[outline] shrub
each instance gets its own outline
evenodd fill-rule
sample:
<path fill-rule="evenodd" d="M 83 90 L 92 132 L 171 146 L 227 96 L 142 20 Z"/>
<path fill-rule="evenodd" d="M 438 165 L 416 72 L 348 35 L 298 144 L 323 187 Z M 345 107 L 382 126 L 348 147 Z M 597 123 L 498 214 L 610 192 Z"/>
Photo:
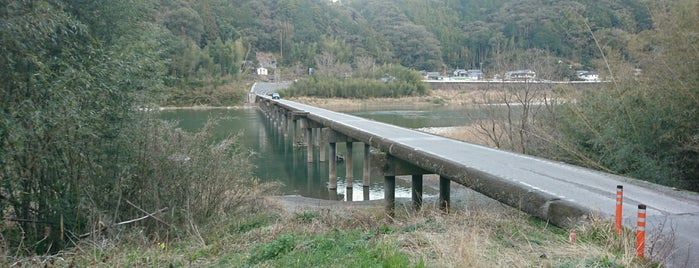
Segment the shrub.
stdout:
<path fill-rule="evenodd" d="M 308 96 L 326 98 L 385 98 L 383 97 L 396 98 L 406 96 L 415 96 L 427 94 L 429 89 L 421 80 L 420 75 L 416 72 L 400 66 L 384 66 L 374 71 L 369 71 L 357 72 L 352 78 L 342 79 L 326 76 L 313 76 L 308 79 L 294 83 L 286 93 L 289 97 L 298 96 Z"/>
<path fill-rule="evenodd" d="M 214 141 L 211 130 L 216 123 L 211 120 L 200 132 L 190 133 L 175 128 L 173 123 L 159 121 L 150 114 L 146 114 L 127 134 L 129 139 L 126 164 L 119 187 L 115 189 L 114 195 L 124 202 L 128 200 L 134 205 L 113 202 L 112 207 L 127 207 L 121 211 L 120 219 L 136 218 L 143 214 L 143 210 L 151 212 L 167 208 L 168 213 L 162 216 L 165 222 L 151 221 L 142 224 L 157 232 L 167 231 L 171 229 L 188 228 L 205 222 L 212 217 L 222 215 L 227 212 L 231 212 L 244 205 L 249 198 L 254 196 L 258 185 L 257 180 L 252 177 L 252 166 L 249 160 L 250 153 L 238 145 L 238 135 L 231 136 L 220 141 Z"/>

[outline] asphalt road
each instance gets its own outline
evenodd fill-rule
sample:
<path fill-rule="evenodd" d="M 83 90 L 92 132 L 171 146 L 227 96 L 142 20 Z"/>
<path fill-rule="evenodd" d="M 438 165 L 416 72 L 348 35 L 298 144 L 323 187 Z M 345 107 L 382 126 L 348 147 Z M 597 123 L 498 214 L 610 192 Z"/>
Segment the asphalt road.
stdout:
<path fill-rule="evenodd" d="M 425 133 L 285 100 L 278 100 L 279 104 L 289 109 L 309 111 L 309 118 L 346 135 L 371 144 L 397 157 L 458 182 L 497 200 L 553 222 L 567 220 L 576 220 L 576 218 L 556 219 L 569 216 L 565 211 L 578 211 L 614 220 L 616 185 L 624 185 L 623 222 L 626 227 L 635 230 L 637 220 L 638 204 L 647 205 L 647 240 L 646 255 L 670 267 L 699 267 L 699 194 L 675 190 L 671 188 L 553 161 L 462 142 Z M 554 206 L 563 212 L 554 212 Z"/>

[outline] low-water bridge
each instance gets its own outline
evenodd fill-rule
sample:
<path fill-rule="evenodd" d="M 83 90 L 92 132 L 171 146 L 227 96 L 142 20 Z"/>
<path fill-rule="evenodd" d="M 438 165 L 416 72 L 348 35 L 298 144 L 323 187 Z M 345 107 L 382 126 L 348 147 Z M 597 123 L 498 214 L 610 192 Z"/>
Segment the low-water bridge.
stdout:
<path fill-rule="evenodd" d="M 648 245 L 654 245 L 656 251 L 665 250 L 660 261 L 671 267 L 699 267 L 699 196 L 696 194 L 563 163 L 476 145 L 311 106 L 287 100 L 274 100 L 266 95 L 254 95 L 260 108 L 274 124 L 278 131 L 286 136 L 295 137 L 300 130 L 305 140 L 308 162 L 313 162 L 314 139 L 321 137 L 323 141 L 319 150 L 320 162 L 330 158 L 328 185 L 331 191 L 337 189 L 335 156 L 338 142 L 348 144 L 359 142 L 364 144 L 363 174 L 364 186 L 369 185 L 370 146 L 386 153 L 387 163 L 383 169 L 385 202 L 387 215 L 392 215 L 395 207 L 395 180 L 398 175 L 411 175 L 413 204 L 419 208 L 422 201 L 422 175 L 435 174 L 440 176 L 439 202 L 441 208 L 448 208 L 450 200 L 449 194 L 451 181 L 461 184 L 494 199 L 564 228 L 569 228 L 594 215 L 614 219 L 616 190 L 618 185 L 624 186 L 623 224 L 631 229 L 635 228 L 638 204 L 647 205 L 647 231 L 650 235 Z M 347 154 L 345 158 L 347 187 L 352 187 L 354 160 L 351 146 L 347 146 Z"/>

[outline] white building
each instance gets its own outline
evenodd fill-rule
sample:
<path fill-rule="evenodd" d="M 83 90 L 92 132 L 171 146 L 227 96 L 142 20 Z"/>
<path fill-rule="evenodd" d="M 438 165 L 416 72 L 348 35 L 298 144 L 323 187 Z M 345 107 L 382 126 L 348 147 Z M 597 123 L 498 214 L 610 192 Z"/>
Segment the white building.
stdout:
<path fill-rule="evenodd" d="M 527 69 L 525 70 L 520 70 L 510 71 L 506 72 L 504 76 L 504 80 L 535 80 L 536 78 L 536 72 Z"/>
<path fill-rule="evenodd" d="M 576 76 L 583 81 L 596 82 L 600 81 L 598 73 L 593 71 L 576 71 Z"/>

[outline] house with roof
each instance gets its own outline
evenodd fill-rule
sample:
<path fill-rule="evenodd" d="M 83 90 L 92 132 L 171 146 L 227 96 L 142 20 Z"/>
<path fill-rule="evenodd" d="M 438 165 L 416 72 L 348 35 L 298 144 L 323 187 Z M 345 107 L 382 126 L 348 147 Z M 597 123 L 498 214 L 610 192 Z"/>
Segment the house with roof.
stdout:
<path fill-rule="evenodd" d="M 462 77 L 462 76 L 466 76 L 468 75 L 468 71 L 464 69 L 457 69 L 453 72 L 453 76 Z"/>
<path fill-rule="evenodd" d="M 270 74 L 270 70 L 276 70 L 277 66 L 276 65 L 276 59 L 272 53 L 258 52 L 256 54 L 256 59 L 258 63 L 258 67 L 256 68 L 255 72 L 257 75 L 266 76 Z"/>
<path fill-rule="evenodd" d="M 480 70 L 468 70 L 466 75 L 469 79 L 474 80 L 479 80 L 484 78 L 485 77 L 484 73 Z"/>

